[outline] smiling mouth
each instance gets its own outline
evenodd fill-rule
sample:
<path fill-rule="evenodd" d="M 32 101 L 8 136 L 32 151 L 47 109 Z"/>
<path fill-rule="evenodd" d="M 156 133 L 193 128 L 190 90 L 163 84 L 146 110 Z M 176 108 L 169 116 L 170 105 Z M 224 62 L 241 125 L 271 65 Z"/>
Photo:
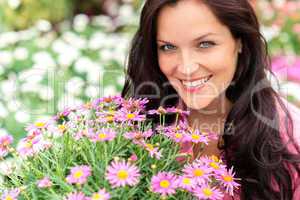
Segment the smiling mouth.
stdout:
<path fill-rule="evenodd" d="M 210 76 L 207 76 L 203 78 L 193 81 L 187 81 L 181 80 L 181 82 L 186 89 L 196 89 L 201 87 L 205 85 L 205 83 L 206 83 L 211 79 L 213 75 L 208 75 Z"/>

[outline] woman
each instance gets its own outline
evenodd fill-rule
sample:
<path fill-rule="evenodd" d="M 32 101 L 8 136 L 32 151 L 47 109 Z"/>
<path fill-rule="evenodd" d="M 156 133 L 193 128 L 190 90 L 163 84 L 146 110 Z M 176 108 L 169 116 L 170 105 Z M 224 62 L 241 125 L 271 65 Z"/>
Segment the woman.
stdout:
<path fill-rule="evenodd" d="M 147 0 L 143 8 L 140 20 L 140 25 L 133 39 L 128 61 L 126 82 L 122 92 L 122 97 L 146 97 L 151 100 L 147 109 L 154 109 L 160 106 L 175 106 L 189 109 L 191 113 L 188 118 L 189 125 L 202 131 L 213 131 L 220 134 L 220 139 L 218 143 L 212 143 L 204 150 L 205 154 L 224 155 L 228 167 L 234 166 L 237 175 L 241 179 L 241 189 L 234 199 L 249 199 L 253 200 L 264 199 L 280 200 L 300 199 L 298 176 L 300 172 L 299 165 L 299 149 L 298 142 L 294 138 L 299 132 L 296 127 L 299 121 L 300 111 L 283 100 L 271 87 L 266 74 L 271 69 L 267 49 L 267 45 L 259 30 L 259 25 L 255 13 L 247 0 Z M 196 157 L 200 147 L 194 147 L 191 152 Z M 172 115 L 168 120 L 169 124 L 175 120 Z"/>

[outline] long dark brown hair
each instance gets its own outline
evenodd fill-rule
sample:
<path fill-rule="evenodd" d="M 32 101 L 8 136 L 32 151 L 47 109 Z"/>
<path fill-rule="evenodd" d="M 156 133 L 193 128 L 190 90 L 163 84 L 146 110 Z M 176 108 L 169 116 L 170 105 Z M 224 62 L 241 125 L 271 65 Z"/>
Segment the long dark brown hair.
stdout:
<path fill-rule="evenodd" d="M 226 119 L 223 137 L 224 144 L 218 147 L 223 151 L 228 167 L 234 166 L 237 176 L 241 178 L 241 199 L 250 200 L 264 199 L 269 200 L 292 200 L 294 189 L 292 176 L 289 169 L 294 169 L 300 175 L 299 162 L 299 148 L 293 139 L 293 125 L 291 117 L 284 103 L 279 96 L 272 88 L 265 72 L 270 72 L 270 61 L 267 49 L 267 44 L 260 32 L 259 23 L 253 9 L 248 0 L 199 0 L 209 7 L 222 24 L 227 25 L 235 39 L 241 39 L 243 48 L 238 60 L 237 69 L 231 85 L 226 89 L 226 97 L 234 104 Z M 157 26 L 157 18 L 160 10 L 167 5 L 175 5 L 180 0 L 149 0 L 144 3 L 141 15 L 139 27 L 131 43 L 126 74 L 126 81 L 122 93 L 122 97 L 147 97 L 150 101 L 146 109 L 154 109 L 160 106 L 176 106 L 180 98 L 159 68 L 156 42 Z M 289 137 L 289 145 L 293 145 L 298 153 L 294 155 L 288 148 L 280 133 L 284 130 Z M 279 108 L 284 114 L 285 124 L 280 129 Z M 174 117 L 168 117 L 169 123 L 173 123 Z"/>

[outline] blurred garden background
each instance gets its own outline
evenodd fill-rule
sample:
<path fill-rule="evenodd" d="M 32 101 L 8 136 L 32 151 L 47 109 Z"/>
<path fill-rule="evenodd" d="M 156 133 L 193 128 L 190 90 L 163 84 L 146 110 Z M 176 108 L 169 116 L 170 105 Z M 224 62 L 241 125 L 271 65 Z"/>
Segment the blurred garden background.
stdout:
<path fill-rule="evenodd" d="M 79 105 L 91 99 L 103 96 L 117 94 L 121 91 L 124 81 L 124 68 L 129 47 L 130 41 L 137 27 L 142 0 L 89 0 L 85 1 L 75 0 L 0 0 L 0 133 L 11 133 L 17 140 L 25 135 L 24 127 L 38 119 L 46 119 L 65 108 Z M 260 19 L 262 32 L 269 44 L 269 50 L 272 57 L 272 69 L 279 79 L 280 87 L 278 87 L 274 78 L 274 87 L 295 104 L 300 106 L 300 1 L 276 0 L 251 0 Z"/>

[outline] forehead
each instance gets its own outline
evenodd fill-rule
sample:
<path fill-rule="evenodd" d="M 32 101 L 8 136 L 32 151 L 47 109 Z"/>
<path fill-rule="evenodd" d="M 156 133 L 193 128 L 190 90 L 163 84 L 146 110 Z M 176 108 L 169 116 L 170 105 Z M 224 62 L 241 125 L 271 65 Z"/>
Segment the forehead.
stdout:
<path fill-rule="evenodd" d="M 168 5 L 162 8 L 159 13 L 157 21 L 157 37 L 162 39 L 165 38 L 172 39 L 185 37 L 190 38 L 200 37 L 198 36 L 209 32 L 220 33 L 224 33 L 224 29 L 227 29 L 217 18 L 210 9 L 205 4 L 198 0 L 183 0 L 173 5 Z"/>

